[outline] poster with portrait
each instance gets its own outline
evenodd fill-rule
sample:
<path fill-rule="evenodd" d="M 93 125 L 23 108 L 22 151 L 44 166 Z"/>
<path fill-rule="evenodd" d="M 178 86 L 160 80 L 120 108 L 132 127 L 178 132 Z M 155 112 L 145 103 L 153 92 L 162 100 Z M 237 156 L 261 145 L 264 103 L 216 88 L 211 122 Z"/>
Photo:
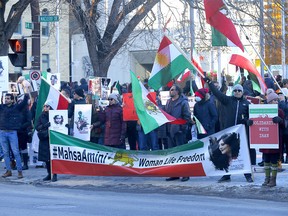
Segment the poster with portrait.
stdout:
<path fill-rule="evenodd" d="M 75 105 L 74 116 L 73 129 L 74 133 L 74 137 L 87 141 L 91 140 L 90 139 L 90 131 L 92 112 L 92 104 L 77 104 Z"/>
<path fill-rule="evenodd" d="M 101 99 L 103 100 L 107 100 L 109 96 L 110 92 L 111 84 L 111 79 L 106 77 L 102 77 L 101 80 Z"/>
<path fill-rule="evenodd" d="M 8 93 L 19 94 L 19 91 L 18 86 L 16 82 L 9 82 L 8 84 L 9 90 L 8 88 Z"/>
<path fill-rule="evenodd" d="M 250 104 L 249 107 L 249 118 L 253 121 L 253 125 L 249 126 L 250 144 L 250 148 L 254 148 L 259 149 L 259 148 L 270 149 L 278 149 L 279 147 L 279 131 L 278 124 L 273 123 L 272 119 L 273 117 L 278 116 L 278 105 L 276 104 Z"/>
<path fill-rule="evenodd" d="M 94 95 L 98 96 L 100 99 L 101 93 L 101 78 L 99 77 L 95 77 L 90 79 L 89 78 L 88 85 L 88 92 L 93 94 Z"/>
<path fill-rule="evenodd" d="M 49 121 L 51 124 L 50 129 L 64 134 L 68 135 L 68 128 L 64 125 L 68 124 L 68 110 L 49 110 Z"/>
<path fill-rule="evenodd" d="M 60 73 L 52 73 L 54 74 L 50 73 L 47 73 L 47 81 L 58 90 L 60 90 L 61 86 L 60 81 Z"/>
<path fill-rule="evenodd" d="M 170 96 L 169 91 L 160 91 L 159 95 L 160 97 L 161 103 L 164 107 L 165 106 L 167 102 L 170 98 Z"/>
<path fill-rule="evenodd" d="M 9 88 L 8 87 L 9 72 L 8 69 L 8 56 L 0 56 L 0 92 L 7 91 L 8 91 Z"/>

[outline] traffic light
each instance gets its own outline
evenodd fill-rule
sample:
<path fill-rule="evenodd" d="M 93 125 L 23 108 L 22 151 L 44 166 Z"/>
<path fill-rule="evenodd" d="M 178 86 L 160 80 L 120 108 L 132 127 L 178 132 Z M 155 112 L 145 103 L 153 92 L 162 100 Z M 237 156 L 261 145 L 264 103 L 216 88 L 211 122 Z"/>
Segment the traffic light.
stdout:
<path fill-rule="evenodd" d="M 14 53 L 12 54 L 9 53 L 8 55 L 11 62 L 15 67 L 26 67 L 27 65 L 27 39 L 9 39 L 9 43 L 11 48 Z"/>

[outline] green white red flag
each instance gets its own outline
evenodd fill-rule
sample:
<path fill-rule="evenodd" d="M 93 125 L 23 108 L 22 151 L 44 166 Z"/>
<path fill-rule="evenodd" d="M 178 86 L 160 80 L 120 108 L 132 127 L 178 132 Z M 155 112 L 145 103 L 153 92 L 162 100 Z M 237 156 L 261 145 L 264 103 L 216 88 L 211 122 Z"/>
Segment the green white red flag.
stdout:
<path fill-rule="evenodd" d="M 204 3 L 206 18 L 207 23 L 211 25 L 213 27 L 212 29 L 212 36 L 214 31 L 214 44 L 218 43 L 219 45 L 222 44 L 226 46 L 228 46 L 230 42 L 228 41 L 230 41 L 237 46 L 244 52 L 244 48 L 242 43 L 238 35 L 235 27 L 231 20 L 224 15 L 221 11 L 225 6 L 225 5 L 222 0 L 204 0 Z M 216 32 L 213 29 L 214 28 L 223 35 L 220 35 Z M 216 40 L 216 39 L 218 35 L 219 40 Z"/>
<path fill-rule="evenodd" d="M 168 114 L 159 108 L 156 103 L 152 98 L 151 94 L 137 78 L 133 72 L 130 72 L 131 76 L 132 88 L 133 99 L 135 108 L 140 122 L 144 132 L 146 134 L 166 123 L 171 122 L 176 120 L 176 118 Z"/>
<path fill-rule="evenodd" d="M 35 121 L 37 121 L 43 109 L 43 104 L 44 106 L 45 101 L 51 99 L 52 101 L 52 106 L 53 110 L 67 110 L 70 101 L 64 96 L 55 88 L 47 82 L 45 78 L 42 77 L 41 79 L 41 83 L 38 97 L 37 102 L 36 113 L 35 117 Z"/>
<path fill-rule="evenodd" d="M 85 141 L 54 131 L 50 130 L 50 152 L 52 168 L 52 173 L 61 174 L 99 176 L 149 176 L 153 177 L 182 176 L 221 176 L 224 174 L 238 174 L 251 173 L 251 165 L 249 157 L 249 152 L 247 143 L 247 139 L 242 139 L 246 134 L 245 125 L 236 125 L 200 140 L 165 150 L 151 151 L 129 151 L 96 144 Z M 221 155 L 219 151 L 219 145 L 220 139 L 224 134 L 228 135 L 236 132 L 239 138 L 241 133 L 239 155 L 230 159 L 227 165 L 227 158 Z M 220 156 L 217 162 L 221 164 L 221 158 L 224 158 L 223 164 L 226 164 L 225 171 L 215 164 L 211 159 Z M 212 138 L 218 142 L 211 143 L 209 138 Z"/>
<path fill-rule="evenodd" d="M 231 64 L 242 68 L 246 70 L 249 74 L 251 81 L 252 81 L 253 89 L 264 95 L 267 89 L 267 87 L 262 77 L 253 64 L 248 59 L 241 55 L 235 54 L 233 54 L 229 62 Z"/>
<path fill-rule="evenodd" d="M 197 130 L 199 134 L 207 134 L 206 130 L 205 129 L 199 120 L 194 116 L 193 116 L 195 120 Z"/>
<path fill-rule="evenodd" d="M 190 61 L 184 56 L 184 52 L 179 48 L 166 36 L 164 36 L 161 42 L 157 52 L 151 73 L 148 81 L 148 85 L 157 91 L 161 87 L 166 85 L 169 82 L 187 69 L 193 70 L 194 68 Z"/>

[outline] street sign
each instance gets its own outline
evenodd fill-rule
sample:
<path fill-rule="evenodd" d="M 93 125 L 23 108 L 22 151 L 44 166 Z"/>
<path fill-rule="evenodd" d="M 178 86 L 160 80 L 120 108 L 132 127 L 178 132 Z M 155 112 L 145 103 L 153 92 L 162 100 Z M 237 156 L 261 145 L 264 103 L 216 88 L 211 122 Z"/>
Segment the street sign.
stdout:
<path fill-rule="evenodd" d="M 53 15 L 55 16 L 39 16 L 39 22 L 58 22 L 59 20 L 59 16 L 57 15 Z"/>
<path fill-rule="evenodd" d="M 25 28 L 28 29 L 33 29 L 33 24 L 29 22 L 25 22 Z"/>

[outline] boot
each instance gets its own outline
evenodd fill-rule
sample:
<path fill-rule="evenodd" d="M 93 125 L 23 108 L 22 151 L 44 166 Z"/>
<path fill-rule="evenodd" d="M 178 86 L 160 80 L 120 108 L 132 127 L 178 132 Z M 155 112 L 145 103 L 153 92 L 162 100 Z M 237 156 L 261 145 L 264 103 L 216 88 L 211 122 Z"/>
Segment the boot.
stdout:
<path fill-rule="evenodd" d="M 267 185 L 268 187 L 272 187 L 276 186 L 276 177 L 274 176 L 275 177 L 272 176 L 269 183 Z"/>
<path fill-rule="evenodd" d="M 4 178 L 12 176 L 12 174 L 11 170 L 7 170 L 2 176 Z"/>
<path fill-rule="evenodd" d="M 48 174 L 44 179 L 43 177 L 43 181 L 50 181 L 51 179 L 51 174 Z"/>
<path fill-rule="evenodd" d="M 267 186 L 270 181 L 271 170 L 271 166 L 270 168 L 271 164 L 269 163 L 264 163 L 265 176 L 265 180 L 263 184 L 261 185 L 263 186 Z"/>
<path fill-rule="evenodd" d="M 28 153 L 22 153 L 23 161 L 23 165 L 22 170 L 28 170 L 29 169 L 28 165 L 28 161 L 29 157 L 28 158 Z"/>
<path fill-rule="evenodd" d="M 51 181 L 54 182 L 58 181 L 57 180 L 57 174 L 53 174 L 52 179 Z"/>
<path fill-rule="evenodd" d="M 276 186 L 276 181 L 278 166 L 278 164 L 272 164 L 271 168 L 272 174 L 272 178 L 271 176 L 270 181 L 267 185 L 267 186 L 272 187 Z"/>
<path fill-rule="evenodd" d="M 24 178 L 23 177 L 22 171 L 18 171 L 18 179 Z"/>
<path fill-rule="evenodd" d="M 266 176 L 268 177 L 265 177 L 264 184 L 263 182 L 262 186 L 268 186 L 268 184 L 270 181 L 270 176 Z"/>

